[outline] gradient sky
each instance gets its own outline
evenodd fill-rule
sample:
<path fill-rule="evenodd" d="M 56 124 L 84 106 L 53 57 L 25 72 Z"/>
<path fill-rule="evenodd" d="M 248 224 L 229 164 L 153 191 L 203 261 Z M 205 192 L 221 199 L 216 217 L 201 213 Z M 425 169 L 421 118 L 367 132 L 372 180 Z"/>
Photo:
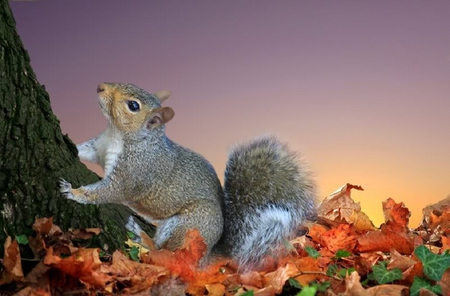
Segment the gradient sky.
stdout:
<path fill-rule="evenodd" d="M 97 105 L 96 85 L 104 81 L 133 83 L 151 92 L 166 89 L 173 90 L 173 95 L 167 102 L 177 114 L 167 127 L 169 136 L 175 141 L 200 153 L 210 160 L 222 179 L 228 150 L 233 143 L 268 133 L 276 134 L 307 159 L 316 176 L 321 199 L 347 182 L 363 186 L 364 192 L 354 192 L 353 196 L 377 225 L 383 221 L 381 202 L 390 197 L 398 202 L 403 201 L 413 212 L 410 226 L 415 227 L 420 221 L 422 207 L 447 197 L 450 191 L 450 1 L 197 1 L 98 0 L 54 1 L 18 1 L 10 2 L 17 24 L 18 31 L 31 57 L 31 62 L 40 83 L 45 85 L 50 95 L 54 112 L 60 119 L 62 129 L 77 143 L 93 137 L 105 129 L 106 122 Z"/>

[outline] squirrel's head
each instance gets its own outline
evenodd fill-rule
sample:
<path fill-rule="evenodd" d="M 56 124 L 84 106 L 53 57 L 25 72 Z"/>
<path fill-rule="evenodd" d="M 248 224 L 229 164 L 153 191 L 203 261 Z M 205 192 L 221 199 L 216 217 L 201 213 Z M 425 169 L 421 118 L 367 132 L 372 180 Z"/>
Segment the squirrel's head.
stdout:
<path fill-rule="evenodd" d="M 149 131 L 160 129 L 166 123 L 172 119 L 174 115 L 173 109 L 169 107 L 161 107 L 161 103 L 171 96 L 171 91 L 162 91 L 152 94 L 145 91 L 132 84 L 108 83 L 103 83 L 98 86 L 97 91 L 99 95 L 99 103 L 103 113 L 113 125 L 123 132 L 130 134 L 136 134 L 144 130 Z"/>

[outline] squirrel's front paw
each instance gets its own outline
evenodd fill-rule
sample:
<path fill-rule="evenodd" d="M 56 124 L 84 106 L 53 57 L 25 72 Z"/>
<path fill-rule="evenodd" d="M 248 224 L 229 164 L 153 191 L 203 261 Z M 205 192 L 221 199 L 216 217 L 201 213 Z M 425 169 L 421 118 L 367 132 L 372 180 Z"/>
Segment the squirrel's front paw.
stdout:
<path fill-rule="evenodd" d="M 60 186 L 60 191 L 65 197 L 69 198 L 69 196 L 67 196 L 71 193 L 72 187 L 71 183 L 70 183 L 65 180 L 61 178 L 59 182 Z"/>
<path fill-rule="evenodd" d="M 80 191 L 80 189 L 72 189 L 72 187 L 71 183 L 70 183 L 65 180 L 61 178 L 59 182 L 60 184 L 60 191 L 65 198 L 76 201 L 76 202 L 85 204 L 89 202 L 84 198 L 81 197 L 78 191 Z"/>

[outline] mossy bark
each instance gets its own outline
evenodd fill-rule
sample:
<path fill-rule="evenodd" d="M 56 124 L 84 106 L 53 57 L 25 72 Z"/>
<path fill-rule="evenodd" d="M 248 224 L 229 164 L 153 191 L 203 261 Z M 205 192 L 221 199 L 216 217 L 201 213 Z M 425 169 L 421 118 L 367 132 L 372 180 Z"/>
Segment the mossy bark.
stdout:
<path fill-rule="evenodd" d="M 0 244 L 2 248 L 7 235 L 11 236 L 31 233 L 31 226 L 37 217 L 54 217 L 54 223 L 65 229 L 72 228 L 100 227 L 103 231 L 96 241 L 99 246 L 111 250 L 120 247 L 126 239 L 125 222 L 132 213 L 127 207 L 119 205 L 81 205 L 63 198 L 59 191 L 58 179 L 64 177 L 76 188 L 83 184 L 89 184 L 98 180 L 98 176 L 89 170 L 78 160 L 76 147 L 66 135 L 62 135 L 58 120 L 52 112 L 49 96 L 44 87 L 40 85 L 30 65 L 30 59 L 16 31 L 15 21 L 7 0 L 0 0 Z M 148 226 L 144 230 L 152 231 Z"/>

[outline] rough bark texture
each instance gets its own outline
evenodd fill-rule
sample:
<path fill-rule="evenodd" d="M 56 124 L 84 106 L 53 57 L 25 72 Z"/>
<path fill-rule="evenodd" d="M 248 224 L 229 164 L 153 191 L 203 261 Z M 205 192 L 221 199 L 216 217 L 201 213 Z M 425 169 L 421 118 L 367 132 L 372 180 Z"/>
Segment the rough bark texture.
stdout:
<path fill-rule="evenodd" d="M 0 0 L 0 244 L 2 248 L 7 235 L 29 234 L 36 217 L 54 217 L 54 222 L 65 229 L 70 228 L 100 227 L 104 231 L 95 241 L 101 247 L 108 246 L 109 251 L 122 245 L 126 237 L 125 222 L 132 213 L 128 208 L 118 205 L 97 206 L 93 205 L 79 205 L 62 197 L 59 191 L 58 181 L 62 176 L 76 187 L 98 181 L 98 176 L 89 170 L 78 160 L 76 147 L 66 135 L 62 135 L 58 120 L 52 112 L 48 94 L 43 86 L 39 84 L 31 67 L 29 57 L 16 31 L 15 22 L 7 0 Z M 150 231 L 148 225 L 145 230 Z"/>

